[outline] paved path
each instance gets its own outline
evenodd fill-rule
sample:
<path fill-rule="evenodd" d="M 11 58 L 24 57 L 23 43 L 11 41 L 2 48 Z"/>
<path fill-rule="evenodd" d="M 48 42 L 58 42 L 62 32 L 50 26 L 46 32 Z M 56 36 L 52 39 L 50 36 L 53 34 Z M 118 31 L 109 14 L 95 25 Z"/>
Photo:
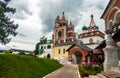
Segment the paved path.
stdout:
<path fill-rule="evenodd" d="M 44 78 L 79 78 L 78 73 L 77 65 L 63 65 L 65 66 L 56 71 L 48 75 L 46 75 L 48 76 Z"/>

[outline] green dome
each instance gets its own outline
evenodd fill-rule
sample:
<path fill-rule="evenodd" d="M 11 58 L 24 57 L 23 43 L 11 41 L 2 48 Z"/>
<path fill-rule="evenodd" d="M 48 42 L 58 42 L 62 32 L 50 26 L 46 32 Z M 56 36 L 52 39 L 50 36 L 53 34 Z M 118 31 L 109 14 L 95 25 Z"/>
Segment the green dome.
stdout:
<path fill-rule="evenodd" d="M 82 30 L 87 30 L 88 28 L 84 25 L 82 28 Z"/>

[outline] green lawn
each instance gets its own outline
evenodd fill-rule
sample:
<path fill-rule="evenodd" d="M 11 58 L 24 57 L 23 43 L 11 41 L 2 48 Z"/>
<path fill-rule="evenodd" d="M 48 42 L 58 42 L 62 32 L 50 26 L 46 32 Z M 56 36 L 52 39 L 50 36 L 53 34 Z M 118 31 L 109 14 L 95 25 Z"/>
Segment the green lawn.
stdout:
<path fill-rule="evenodd" d="M 0 54 L 0 78 L 41 78 L 51 72 L 61 67 L 62 65 L 57 62 L 56 60 L 48 59 L 44 59 L 31 56 L 19 55 L 13 55 L 9 54 L 3 55 L 5 54 Z"/>

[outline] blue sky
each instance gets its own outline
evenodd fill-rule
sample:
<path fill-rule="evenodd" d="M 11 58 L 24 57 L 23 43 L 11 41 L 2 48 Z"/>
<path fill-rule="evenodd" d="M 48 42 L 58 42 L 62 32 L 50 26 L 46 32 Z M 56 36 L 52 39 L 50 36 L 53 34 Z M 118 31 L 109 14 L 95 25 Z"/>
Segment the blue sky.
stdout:
<path fill-rule="evenodd" d="M 101 19 L 100 18 L 104 11 L 109 1 L 110 0 L 11 0 L 9 6 L 16 8 L 16 12 L 17 11 L 13 16 L 11 14 L 10 16 L 15 22 L 15 23 L 19 24 L 19 28 L 17 30 L 19 34 L 15 37 L 11 39 L 13 40 L 8 44 L 5 46 L 9 47 L 21 49 L 26 50 L 34 50 L 35 46 L 35 44 L 39 41 L 40 37 L 45 36 L 49 39 L 53 38 L 52 37 L 53 30 L 54 26 L 54 21 L 57 15 L 62 16 L 62 13 L 64 10 L 65 14 L 65 15 L 69 22 L 70 18 L 71 19 L 75 27 L 75 33 L 76 31 L 79 35 L 81 33 L 81 29 L 83 25 L 89 26 L 90 19 L 90 15 L 93 14 L 94 16 L 95 23 L 99 26 L 99 30 L 103 32 L 104 32 L 104 21 Z"/>

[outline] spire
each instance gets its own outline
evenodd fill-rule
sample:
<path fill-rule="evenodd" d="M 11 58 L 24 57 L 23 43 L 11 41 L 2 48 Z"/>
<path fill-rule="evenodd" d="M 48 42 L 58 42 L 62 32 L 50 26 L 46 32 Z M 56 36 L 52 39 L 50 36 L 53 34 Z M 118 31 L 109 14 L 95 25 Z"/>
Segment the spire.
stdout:
<path fill-rule="evenodd" d="M 55 20 L 56 23 L 59 23 L 60 19 L 58 14 Z"/>
<path fill-rule="evenodd" d="M 66 20 L 64 14 L 64 13 L 63 11 L 62 20 L 66 21 L 64 20 Z"/>
<path fill-rule="evenodd" d="M 92 17 L 94 17 L 92 13 L 91 15 L 91 20 L 88 28 L 88 32 L 97 31 L 98 31 L 98 25 L 97 27 L 94 21 L 94 18 Z"/>
<path fill-rule="evenodd" d="M 56 20 L 57 21 L 59 21 L 60 20 L 59 15 L 57 15 Z"/>
<path fill-rule="evenodd" d="M 89 26 L 93 26 L 92 27 L 96 26 L 95 21 L 94 23 L 94 18 L 92 17 L 94 17 L 92 13 L 91 15 L 91 20 Z"/>
<path fill-rule="evenodd" d="M 72 26 L 72 22 L 70 18 L 70 21 L 69 26 Z"/>

